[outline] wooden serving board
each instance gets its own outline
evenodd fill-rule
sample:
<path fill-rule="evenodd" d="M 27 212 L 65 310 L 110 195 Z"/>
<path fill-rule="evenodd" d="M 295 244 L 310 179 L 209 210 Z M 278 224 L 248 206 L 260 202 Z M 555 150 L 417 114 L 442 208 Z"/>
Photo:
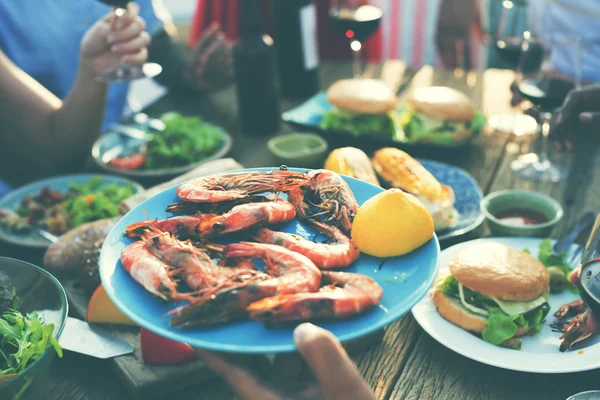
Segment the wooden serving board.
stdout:
<path fill-rule="evenodd" d="M 134 353 L 113 358 L 108 360 L 126 387 L 130 395 L 135 399 L 142 399 L 147 400 L 171 393 L 213 378 L 214 374 L 199 361 L 194 361 L 176 365 L 158 365 L 144 364 L 141 353 L 139 328 L 106 324 L 102 326 L 113 332 L 126 341 L 135 346 Z M 74 280 L 61 281 L 65 289 L 73 316 L 85 319 L 89 297 L 77 284 Z"/>

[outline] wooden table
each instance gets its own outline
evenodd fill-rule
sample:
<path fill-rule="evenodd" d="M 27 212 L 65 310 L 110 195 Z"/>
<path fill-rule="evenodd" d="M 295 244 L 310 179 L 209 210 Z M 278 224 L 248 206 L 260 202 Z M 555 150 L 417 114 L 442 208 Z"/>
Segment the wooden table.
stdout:
<path fill-rule="evenodd" d="M 372 386 L 378 399 L 563 399 L 574 393 L 597 388 L 598 372 L 592 372 L 567 375 L 542 375 L 512 372 L 481 364 L 454 353 L 436 342 L 417 325 L 413 316 L 409 314 L 387 327 L 382 340 L 352 355 L 367 382 Z M 469 147 L 460 151 L 419 151 L 415 156 L 431 158 L 462 167 L 474 176 L 485 193 L 508 188 L 528 189 L 546 193 L 560 201 L 565 209 L 565 216 L 553 233 L 553 237 L 563 235 L 584 211 L 600 209 L 600 174 L 593 174 L 600 169 L 600 160 L 595 142 L 588 139 L 575 154 L 560 154 L 552 152 L 551 159 L 559 164 L 572 167 L 569 178 L 558 184 L 542 184 L 520 180 L 510 172 L 510 162 L 531 145 L 515 143 L 511 138 L 485 131 Z M 206 96 L 172 93 L 147 110 L 151 114 L 157 115 L 164 111 L 177 110 L 185 114 L 197 114 L 222 125 L 234 135 L 234 144 L 230 155 L 247 167 L 276 165 L 266 146 L 267 137 L 254 137 L 243 134 L 237 125 L 234 87 L 230 87 Z M 104 361 L 67 353 L 65 358 L 56 362 L 49 380 L 46 399 L 128 399 L 123 387 Z M 466 92 L 487 115 L 508 111 L 510 93 L 508 87 L 513 78 L 511 71 L 489 70 L 483 73 L 441 72 L 424 67 L 413 78 L 408 86 L 447 85 Z M 215 380 L 168 396 L 163 399 L 230 399 L 235 397 L 223 383 Z M 397 85 L 404 71 L 403 63 L 390 61 L 382 65 L 370 65 L 366 72 L 375 77 L 381 76 L 392 85 Z M 329 63 L 321 67 L 321 84 L 324 89 L 336 79 L 351 76 L 351 64 Z M 0 252 L 40 263 L 41 255 L 17 250 L 0 248 Z M 483 225 L 472 233 L 450 242 L 442 242 L 442 247 L 489 234 Z M 341 138 L 329 142 L 331 149 L 346 144 Z M 283 111 L 297 105 L 299 101 L 283 101 Z M 290 131 L 291 127 L 283 127 L 282 131 Z"/>

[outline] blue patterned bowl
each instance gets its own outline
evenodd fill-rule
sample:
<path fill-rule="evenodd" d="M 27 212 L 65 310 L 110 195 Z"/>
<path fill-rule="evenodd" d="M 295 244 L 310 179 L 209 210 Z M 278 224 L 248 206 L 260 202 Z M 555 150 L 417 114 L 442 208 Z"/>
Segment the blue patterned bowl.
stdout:
<path fill-rule="evenodd" d="M 436 232 L 440 241 L 458 236 L 469 232 L 481 225 L 485 218 L 480 207 L 480 203 L 483 197 L 482 191 L 478 184 L 471 175 L 462 169 L 457 167 L 442 163 L 428 160 L 418 160 L 439 182 L 452 188 L 454 192 L 456 200 L 454 205 L 458 213 L 458 219 L 456 223 L 453 227 Z"/>

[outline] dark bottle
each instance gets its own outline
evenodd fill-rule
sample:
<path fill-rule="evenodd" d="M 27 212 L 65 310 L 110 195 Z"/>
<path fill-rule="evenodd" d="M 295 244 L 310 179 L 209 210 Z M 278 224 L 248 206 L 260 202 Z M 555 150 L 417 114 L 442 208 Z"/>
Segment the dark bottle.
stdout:
<path fill-rule="evenodd" d="M 315 4 L 310 0 L 275 0 L 272 2 L 274 15 L 274 35 L 277 54 L 278 68 L 282 94 L 287 97 L 308 97 L 316 93 L 319 89 L 319 77 L 318 73 L 319 61 L 317 42 L 317 21 Z"/>
<path fill-rule="evenodd" d="M 275 58 L 273 42 L 272 38 L 263 31 L 259 6 L 257 0 L 240 0 L 238 10 L 238 31 L 239 39 L 233 49 L 234 64 L 237 92 L 238 110 L 242 128 L 246 133 L 267 135 L 278 131 L 280 124 L 279 85 L 275 65 Z"/>

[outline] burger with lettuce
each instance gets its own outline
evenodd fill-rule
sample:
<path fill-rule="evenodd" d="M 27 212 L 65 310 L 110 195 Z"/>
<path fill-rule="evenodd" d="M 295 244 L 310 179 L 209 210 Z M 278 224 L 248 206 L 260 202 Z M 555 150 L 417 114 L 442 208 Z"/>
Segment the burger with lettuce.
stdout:
<path fill-rule="evenodd" d="M 322 129 L 332 131 L 347 132 L 355 136 L 372 135 L 379 136 L 395 140 L 402 139 L 402 129 L 399 123 L 398 115 L 393 114 L 397 104 L 397 98 L 390 88 L 380 80 L 372 79 L 343 79 L 337 81 L 330 86 L 327 92 L 327 100 L 335 107 L 324 115 L 320 125 Z"/>
<path fill-rule="evenodd" d="M 450 145 L 462 142 L 469 138 L 476 132 L 480 131 L 486 123 L 486 116 L 476 111 L 472 102 L 463 92 L 447 87 L 435 86 L 414 89 L 407 96 L 406 101 L 407 107 L 401 112 L 400 121 L 406 142 L 426 142 Z"/>
<path fill-rule="evenodd" d="M 484 242 L 469 247 L 458 253 L 449 263 L 449 274 L 438 279 L 431 293 L 437 310 L 443 318 L 456 325 L 479 336 L 488 343 L 516 349 L 520 349 L 520 340 L 514 338 L 527 334 L 535 334 L 541 330 L 542 323 L 550 308 L 547 301 L 550 277 L 545 266 L 529 254 L 496 243 Z"/>
<path fill-rule="evenodd" d="M 324 114 L 320 127 L 325 130 L 348 132 L 355 136 L 372 135 L 407 143 L 435 143 L 445 145 L 455 145 L 467 139 L 476 132 L 482 129 L 486 122 L 486 117 L 476 111 L 470 99 L 460 91 L 446 87 L 425 87 L 415 89 L 408 93 L 404 107 L 398 108 L 397 97 L 383 81 L 374 79 L 343 79 L 332 84 L 327 91 L 327 100 L 335 107 Z"/>

